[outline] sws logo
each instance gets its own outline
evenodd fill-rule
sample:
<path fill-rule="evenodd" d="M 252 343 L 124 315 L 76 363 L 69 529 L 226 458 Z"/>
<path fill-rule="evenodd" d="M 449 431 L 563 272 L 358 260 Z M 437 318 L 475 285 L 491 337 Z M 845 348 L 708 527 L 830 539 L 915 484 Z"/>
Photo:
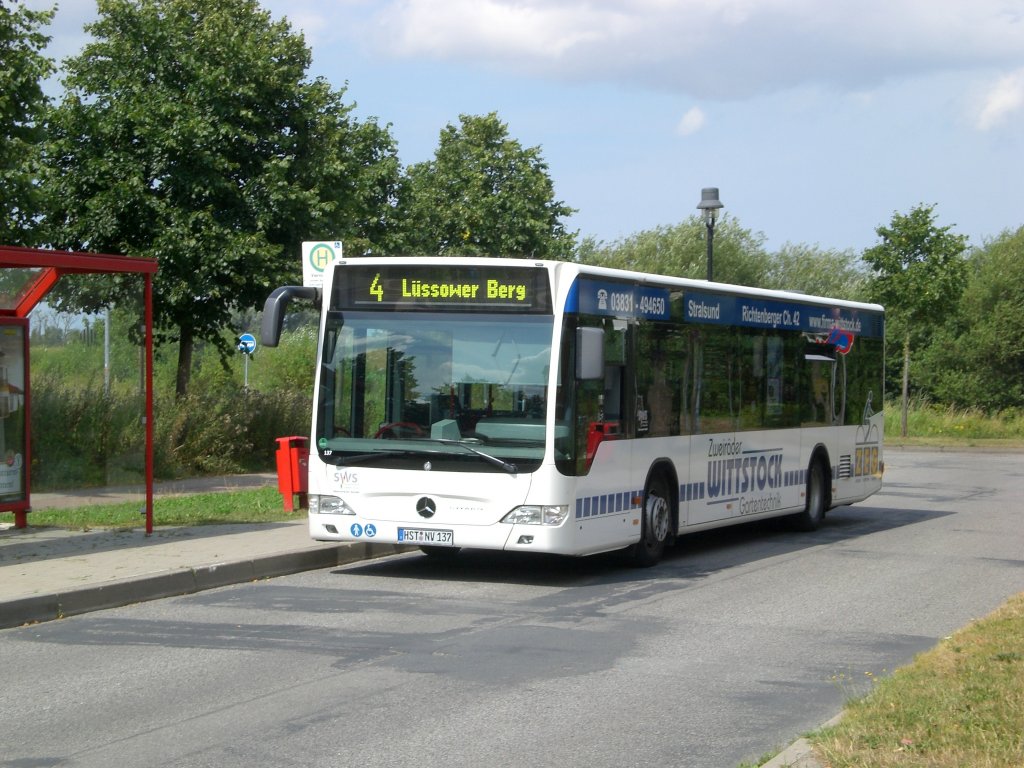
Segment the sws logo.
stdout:
<path fill-rule="evenodd" d="M 349 470 L 345 470 L 343 471 L 335 472 L 333 476 L 335 484 L 343 488 L 347 486 L 357 486 L 359 481 L 357 472 Z"/>

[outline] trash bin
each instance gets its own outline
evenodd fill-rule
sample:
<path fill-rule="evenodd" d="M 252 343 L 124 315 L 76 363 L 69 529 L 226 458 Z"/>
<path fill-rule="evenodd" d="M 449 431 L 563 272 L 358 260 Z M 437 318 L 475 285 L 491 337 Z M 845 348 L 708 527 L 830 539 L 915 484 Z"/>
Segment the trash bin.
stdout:
<path fill-rule="evenodd" d="M 308 438 L 299 435 L 277 438 L 276 464 L 278 477 L 278 488 L 283 497 L 285 511 L 295 511 L 295 496 L 299 497 L 299 508 L 306 508 L 308 504 Z"/>

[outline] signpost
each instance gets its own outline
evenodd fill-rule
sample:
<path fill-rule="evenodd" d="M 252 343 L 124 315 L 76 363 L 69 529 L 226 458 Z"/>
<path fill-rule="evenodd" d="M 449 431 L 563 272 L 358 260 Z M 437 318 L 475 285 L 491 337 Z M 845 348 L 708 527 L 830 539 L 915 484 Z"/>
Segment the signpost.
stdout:
<path fill-rule="evenodd" d="M 255 352 L 256 346 L 256 340 L 253 334 L 246 333 L 239 336 L 237 349 L 243 353 L 244 357 L 244 385 L 247 390 L 248 387 L 248 366 L 251 355 Z"/>

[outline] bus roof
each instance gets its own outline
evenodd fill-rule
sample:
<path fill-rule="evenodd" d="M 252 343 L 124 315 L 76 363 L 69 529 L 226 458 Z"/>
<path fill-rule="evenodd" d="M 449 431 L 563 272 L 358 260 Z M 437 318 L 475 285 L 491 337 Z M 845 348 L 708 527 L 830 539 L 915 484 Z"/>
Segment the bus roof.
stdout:
<path fill-rule="evenodd" d="M 453 266 L 458 265 L 492 267 L 496 266 L 541 267 L 560 275 L 560 281 L 579 275 L 631 281 L 641 284 L 762 298 L 832 307 L 843 307 L 863 311 L 884 313 L 884 308 L 878 304 L 821 296 L 795 291 L 763 288 L 689 278 L 656 274 L 563 261 L 498 257 L 395 256 L 391 257 L 368 256 L 346 257 L 335 262 L 333 266 L 380 264 L 384 265 Z"/>

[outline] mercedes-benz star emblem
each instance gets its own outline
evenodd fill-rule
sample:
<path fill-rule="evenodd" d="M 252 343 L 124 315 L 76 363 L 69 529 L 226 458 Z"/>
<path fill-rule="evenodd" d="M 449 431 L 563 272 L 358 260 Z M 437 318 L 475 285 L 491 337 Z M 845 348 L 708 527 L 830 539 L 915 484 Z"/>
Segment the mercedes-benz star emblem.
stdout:
<path fill-rule="evenodd" d="M 436 512 L 436 505 L 433 499 L 426 497 L 422 497 L 417 501 L 416 508 L 419 515 L 425 518 L 432 518 Z"/>

